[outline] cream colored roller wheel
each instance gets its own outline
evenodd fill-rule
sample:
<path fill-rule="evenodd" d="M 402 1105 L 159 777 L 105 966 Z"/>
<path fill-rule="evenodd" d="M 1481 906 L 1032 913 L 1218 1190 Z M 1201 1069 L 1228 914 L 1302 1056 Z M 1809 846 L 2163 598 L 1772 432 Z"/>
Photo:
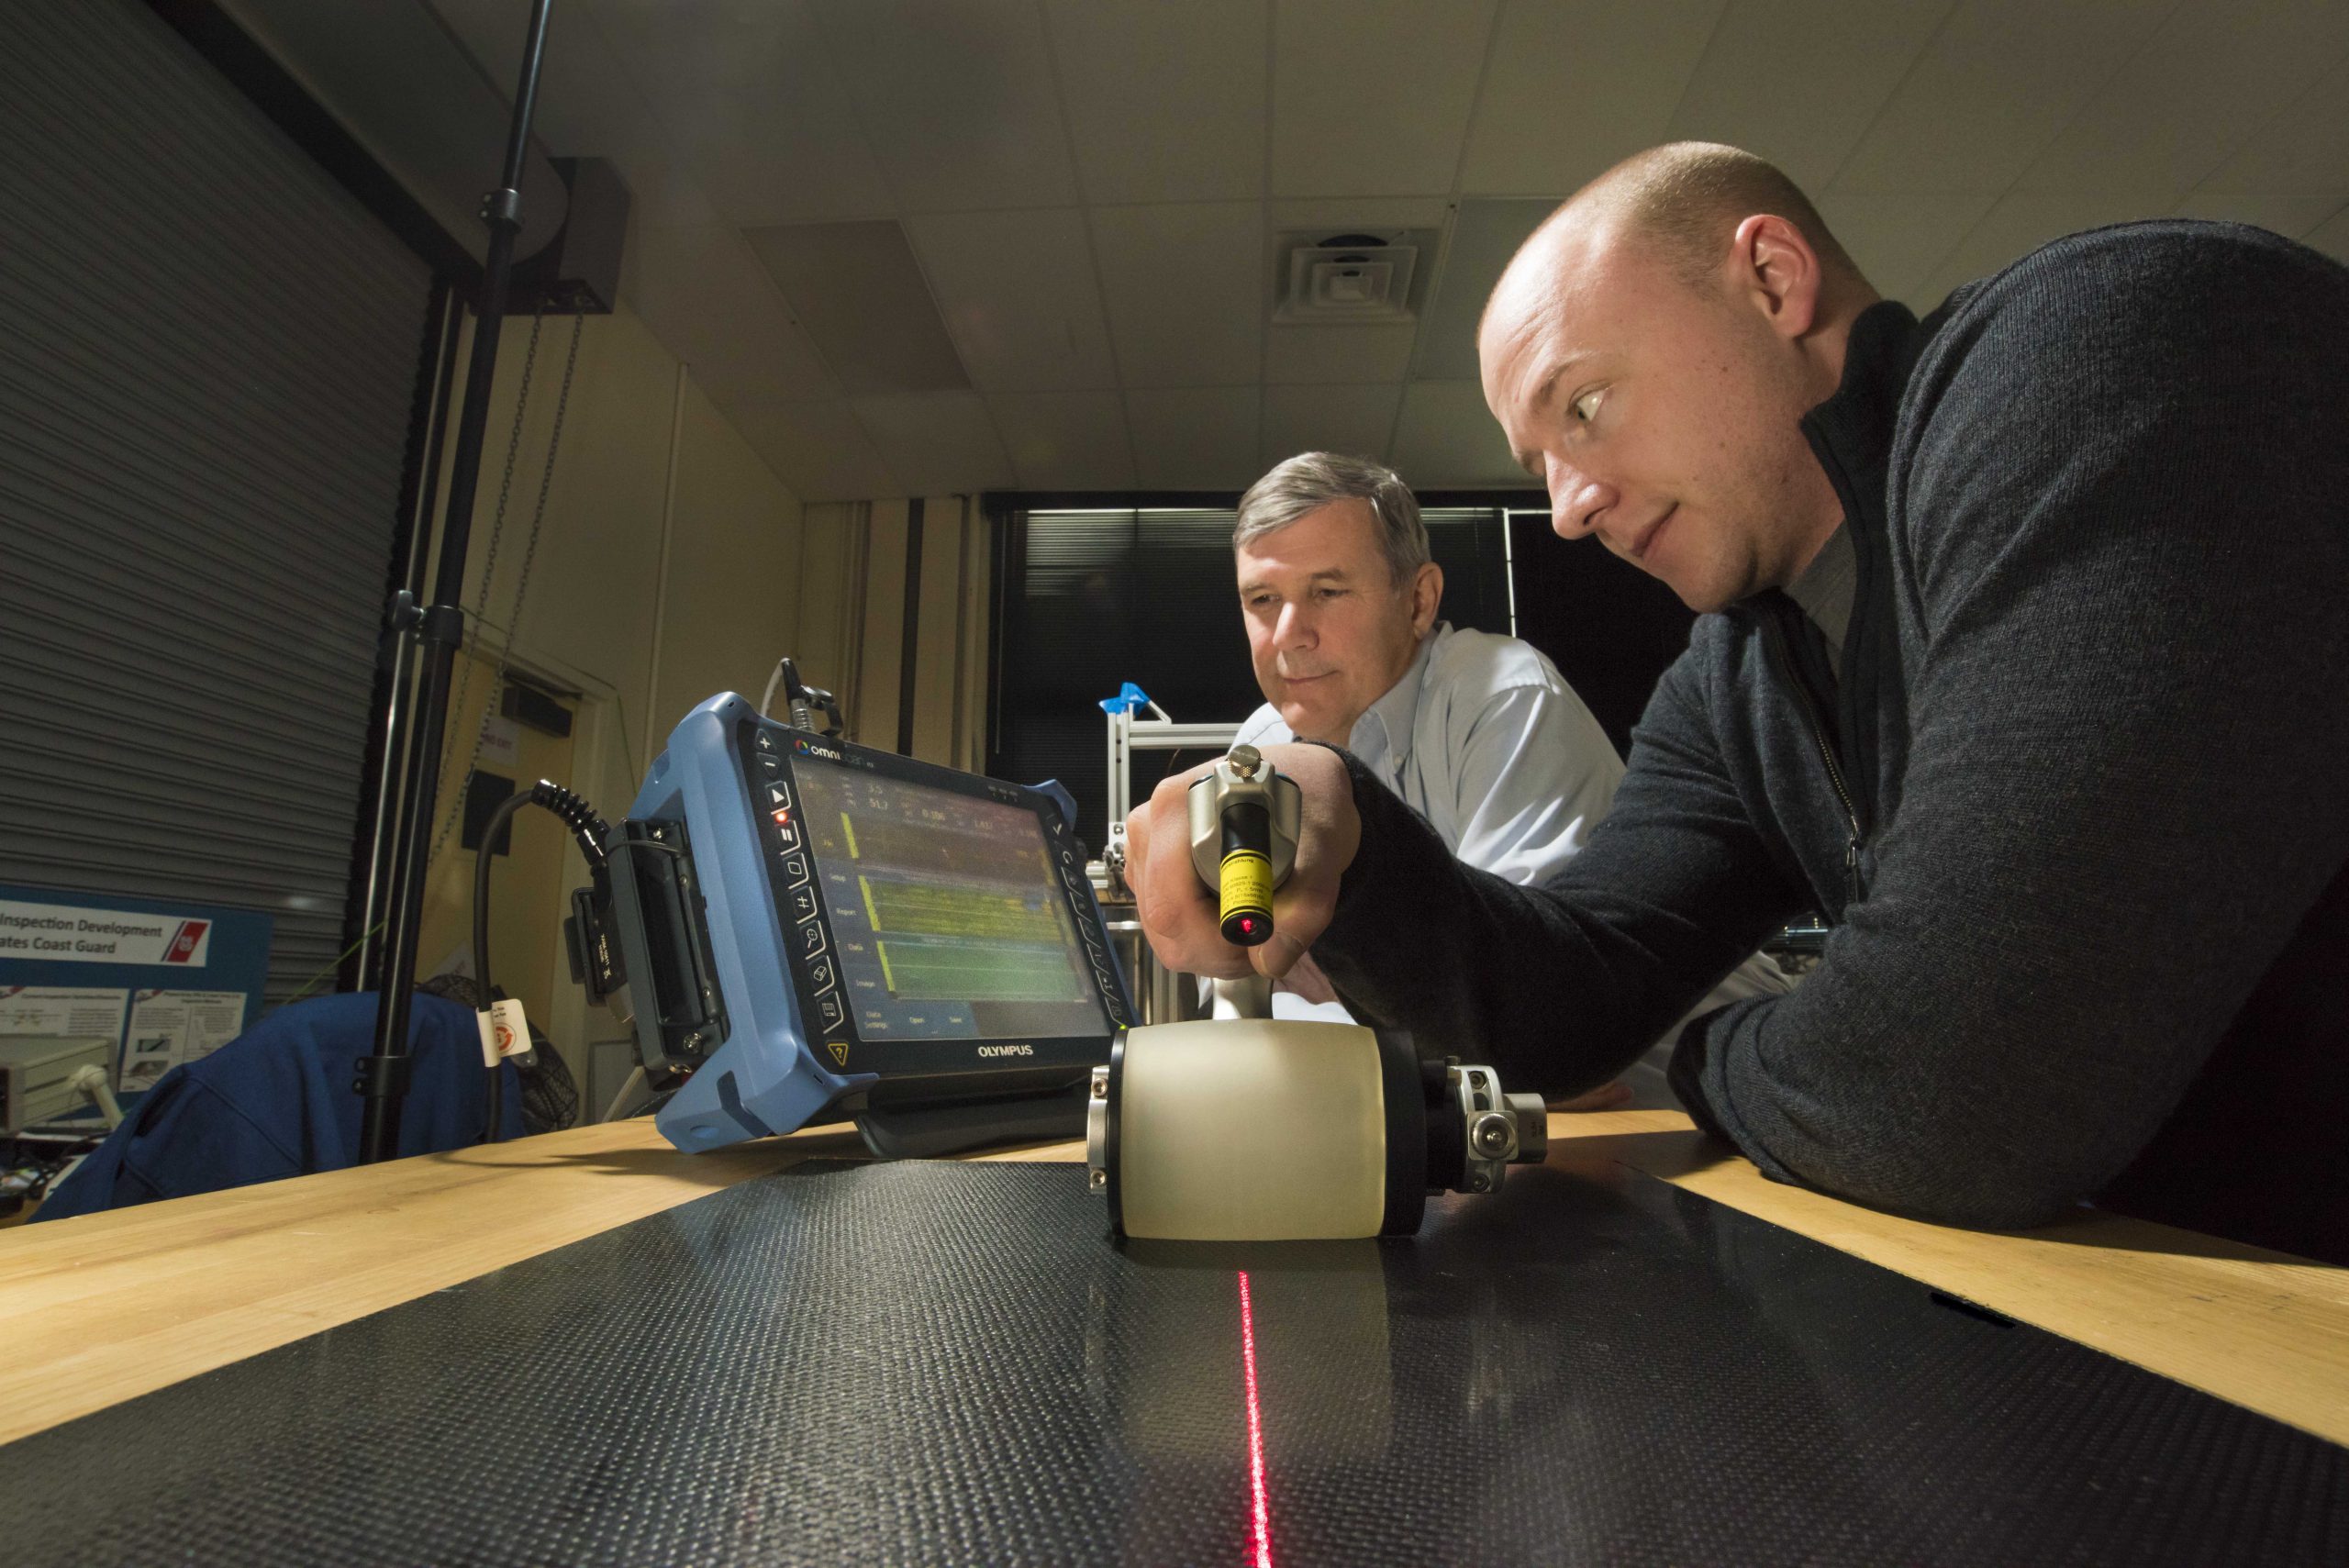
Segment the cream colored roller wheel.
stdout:
<path fill-rule="evenodd" d="M 1129 1237 L 1192 1240 L 1258 1240 L 1360 1238 L 1379 1234 L 1386 1204 L 1387 1148 L 1378 1041 L 1371 1029 L 1345 1024 L 1228 1019 L 1152 1026 L 1131 1031 L 1124 1040 L 1114 1155 L 1121 1227 Z"/>

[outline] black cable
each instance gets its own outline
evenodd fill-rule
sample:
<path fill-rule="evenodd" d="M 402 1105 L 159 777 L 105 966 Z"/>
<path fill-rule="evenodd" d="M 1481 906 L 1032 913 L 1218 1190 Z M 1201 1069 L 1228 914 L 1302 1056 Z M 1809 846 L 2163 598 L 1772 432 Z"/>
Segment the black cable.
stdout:
<path fill-rule="evenodd" d="M 477 847 L 473 906 L 473 949 L 475 975 L 484 1005 L 496 999 L 488 962 L 489 881 L 495 845 L 517 814 L 526 806 L 539 806 L 552 812 L 569 827 L 592 873 L 601 877 L 606 862 L 604 842 L 610 830 L 584 798 L 563 787 L 543 779 L 501 801 L 486 823 Z M 502 1112 L 503 1059 L 488 1067 L 485 1121 L 482 1142 L 497 1142 Z"/>

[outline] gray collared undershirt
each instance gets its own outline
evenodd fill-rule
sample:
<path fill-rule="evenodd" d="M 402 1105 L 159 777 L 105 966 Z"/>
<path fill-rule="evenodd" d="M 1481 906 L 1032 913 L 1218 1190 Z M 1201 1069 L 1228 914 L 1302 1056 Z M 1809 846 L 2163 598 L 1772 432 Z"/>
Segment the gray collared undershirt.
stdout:
<path fill-rule="evenodd" d="M 1831 673 L 1840 681 L 1843 646 L 1856 596 L 1856 561 L 1848 524 L 1840 525 L 1809 565 L 1786 590 L 1823 634 Z"/>

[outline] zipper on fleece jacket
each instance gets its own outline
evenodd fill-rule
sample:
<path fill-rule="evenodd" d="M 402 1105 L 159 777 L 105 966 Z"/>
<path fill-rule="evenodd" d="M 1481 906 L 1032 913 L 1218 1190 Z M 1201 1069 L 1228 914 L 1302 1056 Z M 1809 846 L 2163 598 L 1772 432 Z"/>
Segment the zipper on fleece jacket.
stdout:
<path fill-rule="evenodd" d="M 1848 827 L 1845 863 L 1848 903 L 1857 903 L 1863 895 L 1858 862 L 1863 836 L 1858 816 L 1816 704 L 1807 686 L 1796 672 L 1791 652 L 1774 617 L 1765 621 L 1765 630 L 1775 647 L 1785 678 L 1796 695 L 1834 791 L 1845 815 Z"/>

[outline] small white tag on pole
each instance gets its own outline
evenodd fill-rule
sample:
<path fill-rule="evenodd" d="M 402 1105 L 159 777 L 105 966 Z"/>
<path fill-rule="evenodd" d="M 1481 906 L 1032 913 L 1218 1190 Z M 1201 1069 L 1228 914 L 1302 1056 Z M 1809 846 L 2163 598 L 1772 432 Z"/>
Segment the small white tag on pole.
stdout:
<path fill-rule="evenodd" d="M 519 1001 L 509 998 L 495 1002 L 490 1008 L 477 1012 L 476 1017 L 485 1068 L 496 1066 L 506 1057 L 518 1055 L 529 1051 L 530 1043 L 525 1013 Z"/>

